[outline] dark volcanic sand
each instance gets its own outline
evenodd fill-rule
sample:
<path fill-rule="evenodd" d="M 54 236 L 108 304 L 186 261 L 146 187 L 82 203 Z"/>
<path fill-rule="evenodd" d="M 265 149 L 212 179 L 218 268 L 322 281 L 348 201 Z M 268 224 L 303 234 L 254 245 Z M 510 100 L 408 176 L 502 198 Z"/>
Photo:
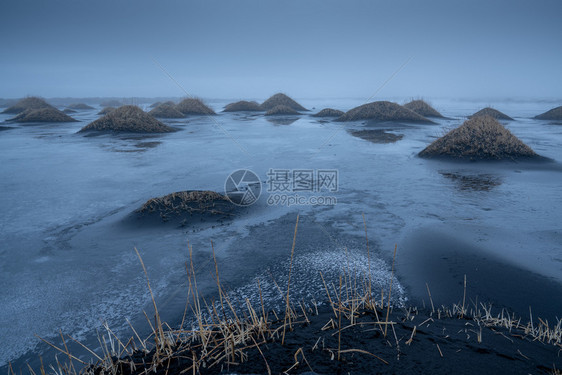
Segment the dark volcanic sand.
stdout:
<path fill-rule="evenodd" d="M 429 305 L 427 282 L 435 305 L 456 303 L 463 298 L 464 274 L 467 279 L 467 298 L 489 303 L 498 308 L 504 307 L 528 320 L 530 306 L 534 317 L 540 317 L 554 323 L 557 318 L 562 318 L 562 284 L 553 280 L 495 258 L 490 251 L 479 249 L 476 244 L 467 243 L 429 228 L 423 228 L 409 236 L 399 249 L 396 261 L 396 268 L 399 279 L 409 292 L 410 297 L 415 301 Z"/>
<path fill-rule="evenodd" d="M 238 355 L 235 363 L 200 368 L 199 374 L 279 374 L 283 373 L 332 374 L 491 374 L 515 373 L 552 374 L 552 368 L 560 368 L 562 360 L 558 355 L 559 346 L 534 342 L 531 337 L 525 337 L 523 330 L 483 326 L 472 320 L 454 318 L 437 318 L 437 314 L 427 310 L 419 312 L 415 311 L 408 317 L 405 310 L 396 310 L 390 314 L 389 321 L 396 324 L 388 327 L 386 337 L 376 322 L 379 316 L 383 321 L 386 311 L 378 309 L 376 313 L 365 310 L 360 311 L 353 326 L 343 317 L 341 323 L 343 329 L 339 331 L 334 325 L 326 328 L 327 323 L 339 321 L 332 310 L 325 306 L 319 310 L 318 316 L 313 308 L 308 311 L 308 322 L 302 317 L 294 324 L 292 332 L 288 328 L 282 345 L 281 338 L 264 341 L 259 337 L 255 340 L 261 349 L 252 348 L 245 351 L 247 357 L 241 362 Z M 180 356 L 168 361 L 153 373 L 175 375 L 191 367 L 191 352 L 185 351 Z M 144 370 L 142 363 L 151 361 L 154 351 L 147 356 L 139 352 L 132 359 L 139 365 L 132 374 L 141 374 Z M 124 365 L 118 375 L 131 375 L 130 365 Z M 338 360 L 338 344 L 341 352 Z M 273 329 L 280 324 L 273 323 Z"/>

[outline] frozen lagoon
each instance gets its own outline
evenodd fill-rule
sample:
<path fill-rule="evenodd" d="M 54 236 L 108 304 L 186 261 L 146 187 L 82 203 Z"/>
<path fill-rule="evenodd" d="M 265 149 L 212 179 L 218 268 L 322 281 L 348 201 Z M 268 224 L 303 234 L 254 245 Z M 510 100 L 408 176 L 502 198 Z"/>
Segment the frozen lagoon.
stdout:
<path fill-rule="evenodd" d="M 5 343 L 0 350 L 0 366 L 14 360 L 18 369 L 26 358 L 36 362 L 36 353 L 46 350 L 33 334 L 53 340 L 60 331 L 95 345 L 94 331 L 105 321 L 118 332 L 127 332 L 126 318 L 136 326 L 146 326 L 142 310 L 150 311 L 148 292 L 134 246 L 142 253 L 163 318 L 174 325 L 182 318 L 187 290 L 184 264 L 188 258 L 187 244 L 192 245 L 201 291 L 210 296 L 216 291 L 210 274 L 211 239 L 217 253 L 222 281 L 242 295 L 251 296 L 255 278 L 265 279 L 269 274 L 282 285 L 288 264 L 296 214 L 302 215 L 296 245 L 295 298 L 321 297 L 321 291 L 315 290 L 319 269 L 334 277 L 349 262 L 351 266 L 364 271 L 366 255 L 363 220 L 365 214 L 373 258 L 373 273 L 383 285 L 389 280 L 391 250 L 397 245 L 398 298 L 424 299 L 425 281 L 431 286 L 433 298 L 449 304 L 463 297 L 459 279 L 467 274 L 470 295 L 525 314 L 531 304 L 535 316 L 562 316 L 561 288 L 562 278 L 562 127 L 530 118 L 555 106 L 552 102 L 494 103 L 497 108 L 516 119 L 506 126 L 539 154 L 556 160 L 549 164 L 511 163 L 453 163 L 420 159 L 415 155 L 446 130 L 458 126 L 467 116 L 490 103 L 433 100 L 432 104 L 449 119 L 437 120 L 437 125 L 334 123 L 303 115 L 289 125 L 274 124 L 261 115 L 220 114 L 213 120 L 203 117 L 164 121 L 182 131 L 154 137 L 110 136 L 85 137 L 74 133 L 97 117 L 98 109 L 77 113 L 78 124 L 8 125 L 14 128 L 0 132 L 0 205 L 0 268 L 0 335 Z M 202 225 L 180 229 L 169 226 L 137 229 L 123 224 L 128 215 L 150 198 L 182 190 L 214 190 L 222 193 L 227 175 L 240 168 L 251 169 L 266 181 L 268 169 L 337 169 L 340 175 L 336 206 L 271 207 L 266 204 L 267 191 L 245 216 L 220 226 Z M 352 136 L 346 129 L 381 128 L 404 136 L 397 143 L 375 144 Z M 346 110 L 363 103 L 359 100 L 300 100 L 313 113 L 326 106 Z M 549 287 L 519 293 L 524 285 Z M 218 112 L 227 101 L 209 101 Z M 494 269 L 502 283 L 490 276 Z M 489 289 L 496 285 L 501 294 Z M 528 283 L 509 282 L 510 278 Z"/>

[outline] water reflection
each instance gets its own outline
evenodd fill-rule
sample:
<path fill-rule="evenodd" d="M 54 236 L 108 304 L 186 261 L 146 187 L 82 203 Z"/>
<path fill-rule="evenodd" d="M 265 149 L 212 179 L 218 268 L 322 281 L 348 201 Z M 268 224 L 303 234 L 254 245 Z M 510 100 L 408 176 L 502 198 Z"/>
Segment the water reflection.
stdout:
<path fill-rule="evenodd" d="M 276 125 L 290 125 L 299 119 L 298 117 L 266 117 L 267 121 Z"/>
<path fill-rule="evenodd" d="M 445 177 L 455 182 L 458 189 L 462 191 L 470 190 L 471 191 L 489 191 L 497 186 L 501 185 L 502 181 L 500 177 L 489 174 L 472 174 L 456 172 L 450 172 L 440 171 L 439 173 Z"/>

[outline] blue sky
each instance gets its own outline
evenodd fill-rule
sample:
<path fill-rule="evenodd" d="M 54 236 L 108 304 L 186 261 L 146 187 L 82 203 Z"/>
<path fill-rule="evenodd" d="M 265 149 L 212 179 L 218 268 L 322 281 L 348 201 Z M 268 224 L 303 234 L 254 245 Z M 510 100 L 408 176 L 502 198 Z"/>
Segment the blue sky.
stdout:
<path fill-rule="evenodd" d="M 364 1 L 296 0 L 288 1 L 248 0 L 203 1 L 105 0 L 3 0 L 0 4 L 0 97 L 18 97 L 26 95 L 90 97 L 95 96 L 183 96 L 181 89 L 161 71 L 155 61 L 162 65 L 189 93 L 197 96 L 223 98 L 264 98 L 279 90 L 297 97 L 370 97 L 404 62 L 409 61 L 397 75 L 377 94 L 378 98 L 401 96 L 483 98 L 562 98 L 562 38 L 562 1 Z"/>

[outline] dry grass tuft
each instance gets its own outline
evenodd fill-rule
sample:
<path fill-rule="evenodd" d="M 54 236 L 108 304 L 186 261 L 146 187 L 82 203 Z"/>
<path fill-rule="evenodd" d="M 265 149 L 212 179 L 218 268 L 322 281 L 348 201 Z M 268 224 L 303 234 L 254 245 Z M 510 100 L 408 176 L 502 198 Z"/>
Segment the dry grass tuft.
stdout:
<path fill-rule="evenodd" d="M 47 103 L 44 99 L 37 97 L 27 97 L 20 100 L 15 104 L 4 110 L 2 113 L 11 114 L 18 114 L 23 112 L 27 110 L 49 108 L 55 108 Z"/>
<path fill-rule="evenodd" d="M 555 120 L 557 121 L 562 120 L 562 106 L 559 106 L 539 115 L 538 115 L 534 117 L 535 119 L 548 120 Z"/>
<path fill-rule="evenodd" d="M 337 119 L 337 121 L 344 122 L 362 120 L 371 120 L 383 122 L 390 121 L 416 122 L 419 123 L 433 123 L 430 120 L 398 104 L 386 101 L 378 101 L 376 102 L 368 103 L 352 109 Z"/>
<path fill-rule="evenodd" d="M 265 116 L 286 115 L 300 115 L 300 113 L 290 107 L 283 105 L 277 105 L 266 112 Z"/>
<path fill-rule="evenodd" d="M 166 103 L 162 103 L 150 111 L 149 114 L 157 118 L 183 118 L 186 116 L 182 112 L 178 111 L 173 103 L 172 104 Z"/>
<path fill-rule="evenodd" d="M 142 207 L 137 210 L 137 213 L 145 214 L 158 213 L 164 219 L 185 214 L 192 214 L 196 213 L 207 214 L 225 214 L 224 209 L 225 205 L 230 206 L 232 205 L 227 197 L 212 191 L 182 191 L 172 193 L 165 196 L 151 199 L 146 202 Z"/>
<path fill-rule="evenodd" d="M 186 98 L 176 105 L 176 109 L 185 115 L 215 115 L 216 113 L 210 108 L 206 105 L 204 103 L 201 99 L 195 98 Z"/>
<path fill-rule="evenodd" d="M 248 112 L 253 111 L 251 112 L 263 111 L 263 110 L 257 102 L 253 101 L 240 101 L 232 103 L 231 103 L 227 105 L 223 111 L 224 112 L 242 112 L 246 111 Z"/>
<path fill-rule="evenodd" d="M 25 123 L 38 122 L 74 122 L 78 120 L 76 120 L 65 113 L 55 108 L 51 107 L 35 109 L 28 109 L 20 113 L 16 116 L 6 121 L 15 122 Z"/>
<path fill-rule="evenodd" d="M 487 107 L 468 117 L 471 118 L 482 116 L 488 116 L 493 118 L 497 120 L 512 120 L 514 119 L 501 112 L 495 109 L 490 107 Z"/>
<path fill-rule="evenodd" d="M 459 127 L 449 132 L 432 143 L 418 154 L 422 157 L 443 157 L 459 159 L 478 160 L 490 160 L 513 159 L 539 157 L 532 149 L 521 141 L 495 119 L 488 116 L 478 116 L 466 121 Z"/>
<path fill-rule="evenodd" d="M 145 265 L 139 252 L 135 249 L 143 270 L 152 301 L 154 313 L 153 320 L 146 316 L 153 333 L 143 340 L 131 325 L 133 333 L 129 339 L 121 339 L 105 324 L 106 333 L 100 336 L 101 354 L 82 346 L 96 358 L 96 363 L 89 364 L 72 355 L 61 332 L 63 346 L 47 343 L 60 352 L 66 362 L 57 360 L 57 368 L 52 369 L 58 375 L 120 375 L 234 373 L 248 363 L 255 369 L 255 362 L 263 363 L 264 370 L 259 373 L 292 373 L 313 370 L 317 362 L 307 359 L 313 356 L 316 361 L 333 364 L 334 373 L 360 361 L 373 360 L 364 367 L 390 373 L 401 358 L 401 342 L 410 347 L 435 341 L 440 357 L 446 357 L 436 341 L 440 335 L 444 335 L 445 329 L 429 331 L 429 326 L 438 321 L 466 322 L 458 333 L 466 344 L 465 332 L 475 333 L 475 340 L 481 345 L 483 328 L 502 335 L 509 340 L 518 339 L 552 346 L 555 351 L 562 347 L 562 320 L 552 326 L 540 319 L 536 325 L 532 319 L 526 324 L 503 310 L 494 314 L 491 307 L 482 304 L 469 307 L 465 305 L 466 294 L 461 303 L 435 309 L 427 315 L 414 307 L 404 309 L 404 316 L 394 312 L 390 302 L 392 282 L 387 292 L 387 300 L 372 297 L 370 275 L 361 277 L 343 267 L 338 285 L 327 283 L 321 273 L 327 299 L 326 313 L 319 315 L 320 304 L 313 302 L 308 306 L 290 300 L 291 281 L 289 268 L 289 280 L 285 291 L 279 290 L 285 307 L 284 316 L 265 311 L 259 287 L 261 306 L 253 306 L 247 297 L 244 308 L 236 308 L 221 282 L 213 245 L 211 241 L 212 258 L 218 297 L 209 304 L 199 293 L 192 248 L 188 247 L 189 259 L 186 263 L 188 296 L 183 319 L 179 328 L 172 328 L 161 319 Z M 295 342 L 295 335 L 288 342 L 285 336 L 309 326 L 313 327 L 314 340 Z M 381 342 L 385 355 L 361 346 L 374 340 Z M 218 198 L 218 193 L 198 192 L 192 199 L 206 201 Z M 291 251 L 291 264 L 294 255 L 298 221 L 297 217 Z M 186 314 L 190 308 L 194 320 L 186 321 Z M 82 363 L 85 367 L 78 371 L 72 362 Z M 344 335 L 349 339 L 345 342 L 341 342 Z M 427 334 L 435 335 L 427 340 Z M 41 368 L 41 374 L 45 375 L 45 369 Z"/>
<path fill-rule="evenodd" d="M 272 109 L 277 106 L 283 105 L 288 107 L 296 111 L 307 111 L 307 109 L 302 106 L 294 100 L 288 96 L 282 93 L 277 93 L 265 101 L 261 105 L 262 110 L 268 111 Z"/>
<path fill-rule="evenodd" d="M 94 131 L 111 132 L 153 133 L 163 133 L 176 131 L 175 129 L 162 123 L 136 106 L 126 105 L 111 111 L 99 119 L 82 128 L 80 132 Z"/>
<path fill-rule="evenodd" d="M 422 116 L 426 117 L 430 117 L 443 118 L 442 114 L 441 114 L 426 102 L 422 100 L 413 100 L 408 103 L 404 104 L 404 107 L 417 113 Z"/>
<path fill-rule="evenodd" d="M 319 112 L 315 114 L 311 115 L 314 117 L 339 117 L 345 114 L 344 113 L 343 111 L 342 111 L 330 108 L 327 108 L 323 109 Z"/>

